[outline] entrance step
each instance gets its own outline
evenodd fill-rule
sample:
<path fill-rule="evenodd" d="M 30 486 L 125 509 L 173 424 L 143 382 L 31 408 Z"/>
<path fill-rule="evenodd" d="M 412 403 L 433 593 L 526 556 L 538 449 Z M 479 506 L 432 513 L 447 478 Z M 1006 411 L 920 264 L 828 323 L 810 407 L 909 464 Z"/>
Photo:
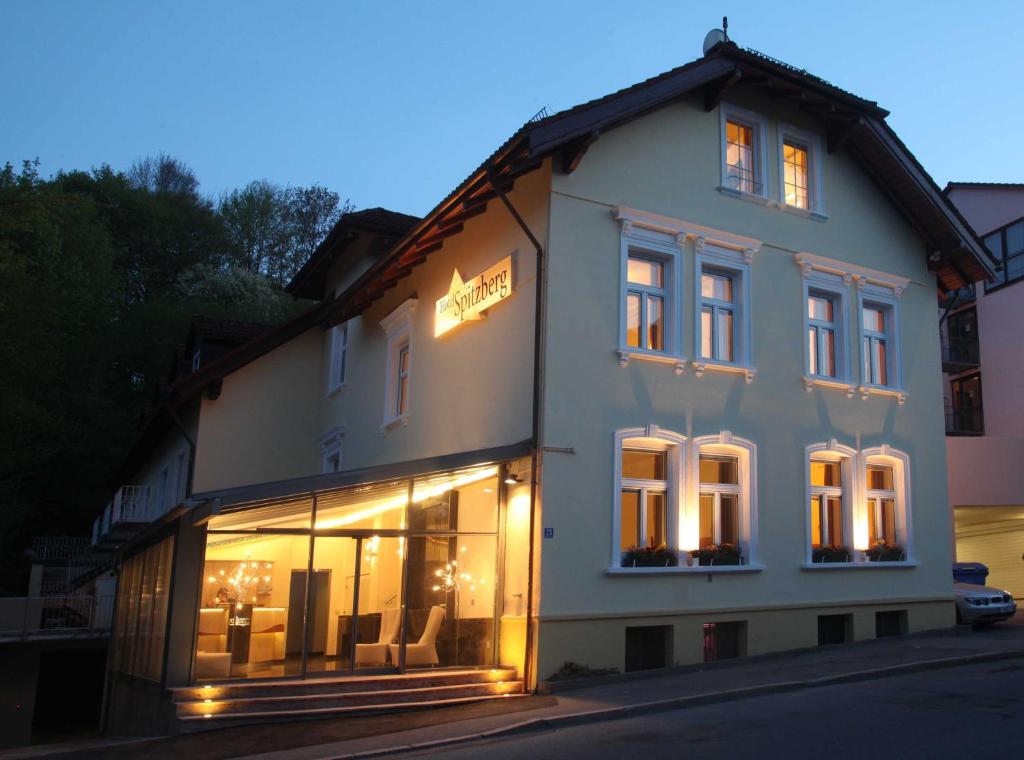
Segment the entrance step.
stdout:
<path fill-rule="evenodd" d="M 289 720 L 351 714 L 365 714 L 423 708 L 524 695 L 524 688 L 513 667 L 493 669 L 425 672 L 413 674 L 230 684 L 215 684 L 171 690 L 181 730 L 190 731 L 271 720 Z"/>

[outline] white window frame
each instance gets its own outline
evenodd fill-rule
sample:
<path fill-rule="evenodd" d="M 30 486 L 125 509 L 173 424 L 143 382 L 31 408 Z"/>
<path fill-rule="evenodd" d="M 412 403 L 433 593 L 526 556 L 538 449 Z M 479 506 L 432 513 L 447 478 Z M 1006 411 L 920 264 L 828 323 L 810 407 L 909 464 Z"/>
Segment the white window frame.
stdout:
<path fill-rule="evenodd" d="M 694 323 L 694 361 L 695 373 L 699 378 L 708 370 L 736 371 L 744 374 L 748 383 L 752 381 L 756 370 L 752 365 L 751 294 L 751 264 L 754 251 L 750 249 L 736 250 L 698 239 L 695 244 L 694 288 L 692 316 Z M 733 306 L 733 336 L 734 358 L 730 361 L 703 357 L 701 353 L 702 339 L 701 316 L 705 301 L 702 295 L 701 282 L 705 269 L 726 274 L 732 278 Z"/>
<path fill-rule="evenodd" d="M 861 387 L 866 390 L 874 389 L 885 390 L 902 390 L 903 386 L 900 332 L 900 300 L 891 289 L 870 285 L 858 279 L 857 313 L 858 333 L 858 347 L 860 358 Z M 886 329 L 882 336 L 886 343 L 887 382 L 883 384 L 874 383 L 865 370 L 866 355 L 864 349 L 864 339 L 875 337 L 875 333 L 865 330 L 862 310 L 866 307 L 879 308 L 885 313 Z"/>
<path fill-rule="evenodd" d="M 655 360 L 675 364 L 681 373 L 686 358 L 682 355 L 681 303 L 683 262 L 682 251 L 686 237 L 637 225 L 626 219 L 622 225 L 620 240 L 620 309 L 618 349 L 621 364 L 625 365 L 631 358 Z M 663 351 L 627 345 L 628 312 L 627 297 L 630 290 L 640 290 L 644 287 L 631 285 L 628 279 L 628 260 L 632 256 L 657 262 L 664 266 L 664 321 L 665 338 Z"/>
<path fill-rule="evenodd" d="M 858 466 L 859 476 L 863 497 L 859 501 L 860 513 L 857 518 L 862 526 L 863 535 L 858 537 L 858 549 L 865 550 L 869 548 L 868 521 L 868 499 L 876 494 L 887 495 L 895 494 L 895 510 L 897 542 L 904 549 L 904 560 L 890 564 L 904 566 L 913 561 L 913 542 L 910 467 L 910 456 L 904 452 L 885 445 L 863 449 Z M 868 464 L 878 464 L 892 467 L 894 491 L 868 491 L 867 486 L 867 468 Z"/>
<path fill-rule="evenodd" d="M 191 364 L 191 370 L 193 373 L 198 371 L 201 365 L 201 352 L 199 348 L 194 353 L 192 357 Z"/>
<path fill-rule="evenodd" d="M 165 466 L 161 468 L 159 479 L 159 502 L 161 511 L 166 511 L 169 507 L 168 503 L 170 479 L 170 475 L 169 466 Z"/>
<path fill-rule="evenodd" d="M 321 455 L 321 465 L 323 473 L 328 473 L 341 471 L 344 436 L 344 429 L 340 427 L 335 427 L 322 436 L 319 443 Z M 337 456 L 338 467 L 336 470 L 330 468 L 330 459 Z"/>
<path fill-rule="evenodd" d="M 855 530 L 854 505 L 858 503 L 859 483 L 859 455 L 855 448 L 832 441 L 811 444 L 805 448 L 805 473 L 804 477 L 805 489 L 805 564 L 809 566 L 817 566 L 813 561 L 813 536 L 810 510 L 811 498 L 815 495 L 834 495 L 838 491 L 842 499 L 842 525 L 843 545 L 850 550 L 852 561 L 856 542 Z M 841 466 L 842 488 L 811 486 L 810 473 L 812 460 L 838 461 Z"/>
<path fill-rule="evenodd" d="M 348 358 L 347 354 L 351 327 L 351 320 L 331 327 L 329 342 L 329 358 L 327 383 L 328 395 L 335 393 L 346 386 L 346 379 Z"/>
<path fill-rule="evenodd" d="M 414 366 L 411 337 L 412 331 L 412 320 L 418 301 L 412 298 L 405 301 L 380 322 L 387 336 L 386 365 L 386 375 L 385 380 L 383 428 L 387 429 L 397 424 L 407 424 L 410 416 Z M 405 411 L 399 415 L 397 410 L 399 385 L 399 360 L 402 350 L 407 350 L 409 364 Z"/>
<path fill-rule="evenodd" d="M 175 503 L 179 503 L 185 500 L 187 487 L 188 467 L 189 458 L 187 449 L 183 447 L 178 450 L 176 456 Z"/>
<path fill-rule="evenodd" d="M 728 103 L 721 103 L 719 108 L 720 116 L 720 149 L 721 177 L 720 190 L 741 197 L 768 200 L 768 195 L 767 159 L 768 121 L 752 112 Z M 728 174 L 727 151 L 727 132 L 726 125 L 730 120 L 751 128 L 754 142 L 752 153 L 755 161 L 754 181 L 761 191 L 752 193 L 731 187 Z"/>
<path fill-rule="evenodd" d="M 779 202 L 782 208 L 788 211 L 822 217 L 826 216 L 823 198 L 823 185 L 821 165 L 822 148 L 820 138 L 812 133 L 806 132 L 784 123 L 779 123 L 778 148 Z M 806 150 L 808 162 L 808 209 L 786 203 L 784 163 L 784 145 L 788 141 L 798 145 Z"/>
<path fill-rule="evenodd" d="M 806 252 L 794 254 L 794 262 L 800 267 L 803 278 L 802 324 L 803 330 L 801 337 L 804 355 L 804 371 L 803 380 L 806 391 L 811 392 L 817 386 L 842 389 L 851 399 L 856 392 L 865 400 L 872 396 L 894 396 L 899 404 L 904 404 L 908 395 L 903 386 L 902 365 L 900 358 L 900 308 L 901 296 L 910 283 L 909 278 L 880 271 Z M 822 290 L 841 294 L 843 298 L 843 346 L 841 355 L 846 363 L 845 376 L 842 380 L 810 375 L 807 342 L 808 321 L 807 314 L 807 300 L 810 290 Z M 885 386 L 872 385 L 864 380 L 863 341 L 864 334 L 862 310 L 865 302 L 883 305 L 890 310 L 889 333 L 889 384 Z M 849 307 L 846 303 L 851 287 L 856 287 L 856 297 L 850 297 Z M 851 337 L 856 340 L 856 348 L 852 353 L 848 345 Z M 852 318 L 856 327 L 849 325 Z"/>
<path fill-rule="evenodd" d="M 717 434 L 695 437 L 691 443 L 690 467 L 681 525 L 681 545 L 687 552 L 699 549 L 700 529 L 699 494 L 702 490 L 723 488 L 722 484 L 706 484 L 702 486 L 699 481 L 699 460 L 701 454 L 737 457 L 739 488 L 739 548 L 746 565 L 758 565 L 758 519 L 757 446 L 752 441 L 734 436 L 727 430 Z"/>
<path fill-rule="evenodd" d="M 721 496 L 726 495 L 737 495 L 737 522 L 741 521 L 741 509 L 739 505 L 743 489 L 741 481 L 735 484 L 698 482 L 698 501 L 705 493 L 713 496 L 712 525 L 712 543 L 718 545 L 723 544 L 721 512 Z M 739 472 L 739 457 L 734 454 L 728 454 L 705 452 L 698 452 L 697 457 L 698 466 L 697 470 L 699 475 L 701 457 L 707 456 L 734 459 L 737 463 L 737 481 L 741 479 Z M 738 539 L 741 531 L 738 523 L 737 528 Z"/>
<path fill-rule="evenodd" d="M 804 378 L 809 391 L 815 384 L 844 388 L 853 396 L 853 386 L 850 379 L 849 333 L 849 286 L 845 284 L 841 276 L 817 271 L 811 271 L 803 276 L 802 299 L 802 317 L 803 321 L 802 340 L 804 363 Z M 834 346 L 836 375 L 832 377 L 811 373 L 808 335 L 812 322 L 808 312 L 809 298 L 819 294 L 833 300 L 833 322 L 835 333 Z"/>
<path fill-rule="evenodd" d="M 685 471 L 683 465 L 686 455 L 686 436 L 651 425 L 616 430 L 614 436 L 613 499 L 612 540 L 610 562 L 611 569 L 636 570 L 643 568 L 622 568 L 621 531 L 621 495 L 624 488 L 636 488 L 638 483 L 645 487 L 662 489 L 662 481 L 640 481 L 622 478 L 622 458 L 624 449 L 657 451 L 666 453 L 667 474 L 664 489 L 667 494 L 666 513 L 666 546 L 677 550 L 679 543 L 679 518 Z M 645 504 L 641 504 L 641 513 L 646 514 Z"/>

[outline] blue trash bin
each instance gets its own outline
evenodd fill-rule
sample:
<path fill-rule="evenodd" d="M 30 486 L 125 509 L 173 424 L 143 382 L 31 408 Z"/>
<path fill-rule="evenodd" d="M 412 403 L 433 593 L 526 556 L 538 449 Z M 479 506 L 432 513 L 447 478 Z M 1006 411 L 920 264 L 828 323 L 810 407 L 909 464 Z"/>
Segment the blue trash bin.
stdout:
<path fill-rule="evenodd" d="M 953 564 L 953 577 L 955 582 L 984 586 L 989 570 L 984 564 L 975 562 L 958 562 Z"/>

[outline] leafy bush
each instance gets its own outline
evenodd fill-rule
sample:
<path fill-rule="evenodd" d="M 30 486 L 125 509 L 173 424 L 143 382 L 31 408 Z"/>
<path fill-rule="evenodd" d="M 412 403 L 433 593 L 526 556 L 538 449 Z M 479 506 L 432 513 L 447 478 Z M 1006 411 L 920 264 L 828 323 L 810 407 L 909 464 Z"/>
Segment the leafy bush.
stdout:
<path fill-rule="evenodd" d="M 549 681 L 561 681 L 602 676 L 607 675 L 613 675 L 619 673 L 618 669 L 614 668 L 592 668 L 586 665 L 579 664 L 571 661 L 566 661 L 558 670 L 547 679 Z"/>

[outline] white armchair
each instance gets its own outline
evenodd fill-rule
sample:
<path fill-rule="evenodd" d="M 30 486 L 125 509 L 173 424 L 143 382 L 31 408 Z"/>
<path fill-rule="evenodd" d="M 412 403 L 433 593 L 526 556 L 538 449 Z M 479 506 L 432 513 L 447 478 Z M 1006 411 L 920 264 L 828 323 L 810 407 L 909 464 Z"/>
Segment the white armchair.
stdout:
<path fill-rule="evenodd" d="M 430 611 L 428 619 L 418 643 L 406 643 L 405 666 L 430 665 L 435 665 L 439 663 L 435 641 L 445 614 L 444 608 L 435 605 Z M 392 661 L 398 663 L 400 645 L 391 643 L 390 648 Z"/>
<path fill-rule="evenodd" d="M 401 618 L 400 609 L 386 609 L 382 612 L 380 632 L 377 643 L 356 643 L 356 649 L 355 662 L 356 666 L 365 665 L 383 665 L 387 664 L 389 646 L 395 639 L 399 630 Z M 397 659 L 392 656 L 392 662 L 397 665 Z"/>

